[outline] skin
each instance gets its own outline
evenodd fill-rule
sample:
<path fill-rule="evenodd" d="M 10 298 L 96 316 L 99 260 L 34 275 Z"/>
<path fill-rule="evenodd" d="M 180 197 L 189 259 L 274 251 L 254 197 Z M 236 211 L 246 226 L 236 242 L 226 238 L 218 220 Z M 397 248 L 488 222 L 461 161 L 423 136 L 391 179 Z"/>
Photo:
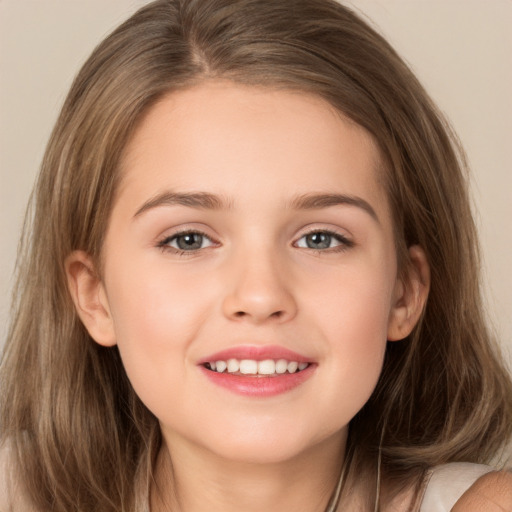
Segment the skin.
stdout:
<path fill-rule="evenodd" d="M 97 343 L 107 346 L 118 345 L 128 376 L 141 399 L 159 420 L 165 442 L 157 466 L 157 484 L 152 495 L 153 511 L 174 507 L 187 512 L 207 510 L 324 511 L 343 459 L 348 423 L 371 396 L 380 374 L 387 340 L 402 340 L 416 324 L 428 295 L 429 269 L 422 249 L 410 248 L 411 269 L 405 281 L 399 280 L 390 206 L 381 182 L 383 172 L 379 152 L 371 136 L 318 98 L 301 93 L 258 89 L 221 82 L 209 82 L 165 97 L 147 113 L 125 151 L 121 167 L 122 180 L 111 215 L 102 254 L 103 272 L 100 277 L 87 253 L 76 251 L 66 261 L 70 286 L 80 317 Z M 273 397 L 257 398 L 238 395 L 210 383 L 197 364 L 210 353 L 240 345 L 277 345 L 299 352 L 317 365 L 311 377 L 295 389 Z M 309 194 L 338 194 L 351 198 L 349 203 L 311 208 L 297 200 Z M 170 204 L 169 193 L 208 193 L 220 204 L 196 205 Z M 176 234 L 184 230 L 204 233 L 201 249 L 176 251 Z M 333 233 L 327 248 L 312 248 L 310 233 Z"/>
<path fill-rule="evenodd" d="M 490 512 L 512 512 L 512 472 L 501 471 L 487 474 L 482 477 L 461 497 L 453 508 L 453 512 L 477 511 Z"/>

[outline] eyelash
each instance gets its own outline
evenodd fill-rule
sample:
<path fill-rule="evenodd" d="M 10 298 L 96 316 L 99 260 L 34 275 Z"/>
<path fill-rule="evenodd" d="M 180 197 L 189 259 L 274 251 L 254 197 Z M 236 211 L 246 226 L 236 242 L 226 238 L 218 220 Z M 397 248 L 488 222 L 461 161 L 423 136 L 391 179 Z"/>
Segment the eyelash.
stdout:
<path fill-rule="evenodd" d="M 171 235 L 166 237 L 157 243 L 157 247 L 161 249 L 164 252 L 171 252 L 179 256 L 188 257 L 195 255 L 201 249 L 189 250 L 184 250 L 173 247 L 169 245 L 172 241 L 180 237 L 188 235 L 198 235 L 210 241 L 212 246 L 219 245 L 212 238 L 205 233 L 201 231 L 197 230 L 184 230 Z"/>
<path fill-rule="evenodd" d="M 195 255 L 200 250 L 205 249 L 203 248 L 184 250 L 173 247 L 169 245 L 173 240 L 186 235 L 198 235 L 210 241 L 212 246 L 219 245 L 212 238 L 202 231 L 194 230 L 185 230 L 173 234 L 164 238 L 157 243 L 157 247 L 166 252 L 168 251 L 179 256 L 188 257 Z M 307 248 L 310 251 L 320 254 L 342 252 L 355 246 L 354 242 L 337 232 L 329 229 L 313 229 L 303 234 L 294 244 L 296 248 L 298 241 L 308 236 L 316 234 L 321 234 L 329 236 L 335 239 L 339 244 L 338 246 L 321 249 Z"/>
<path fill-rule="evenodd" d="M 334 247 L 322 249 L 308 248 L 308 250 L 318 254 L 332 253 L 336 253 L 343 252 L 355 246 L 354 242 L 343 235 L 335 231 L 327 229 L 312 229 L 304 234 L 297 240 L 299 240 L 310 235 L 318 234 L 322 234 L 327 235 L 335 239 L 340 244 Z M 297 243 L 296 241 L 294 245 Z"/>

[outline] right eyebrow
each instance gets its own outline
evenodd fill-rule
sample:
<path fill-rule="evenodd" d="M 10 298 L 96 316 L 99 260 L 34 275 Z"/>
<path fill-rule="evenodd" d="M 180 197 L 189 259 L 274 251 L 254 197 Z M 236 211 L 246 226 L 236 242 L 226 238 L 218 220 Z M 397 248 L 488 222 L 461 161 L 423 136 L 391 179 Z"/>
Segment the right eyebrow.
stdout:
<path fill-rule="evenodd" d="M 220 196 L 213 194 L 204 192 L 188 193 L 178 193 L 170 191 L 165 191 L 151 198 L 142 205 L 135 213 L 134 218 L 139 216 L 147 211 L 157 207 L 179 205 L 193 208 L 213 210 L 227 209 L 231 207 L 230 203 L 224 200 Z"/>

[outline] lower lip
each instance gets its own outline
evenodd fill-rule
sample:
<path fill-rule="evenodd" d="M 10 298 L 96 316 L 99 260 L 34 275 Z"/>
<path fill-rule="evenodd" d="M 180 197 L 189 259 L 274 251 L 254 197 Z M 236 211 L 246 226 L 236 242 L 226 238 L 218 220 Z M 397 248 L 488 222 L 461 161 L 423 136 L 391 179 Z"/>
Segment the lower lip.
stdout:
<path fill-rule="evenodd" d="M 261 376 L 253 375 L 243 376 L 230 374 L 225 372 L 221 373 L 210 370 L 202 366 L 200 367 L 203 372 L 210 381 L 219 386 L 225 388 L 234 393 L 245 396 L 256 397 L 270 397 L 282 394 L 290 391 L 296 388 L 312 376 L 316 365 L 310 364 L 307 368 L 299 372 L 291 373 L 278 374 L 274 376 Z"/>

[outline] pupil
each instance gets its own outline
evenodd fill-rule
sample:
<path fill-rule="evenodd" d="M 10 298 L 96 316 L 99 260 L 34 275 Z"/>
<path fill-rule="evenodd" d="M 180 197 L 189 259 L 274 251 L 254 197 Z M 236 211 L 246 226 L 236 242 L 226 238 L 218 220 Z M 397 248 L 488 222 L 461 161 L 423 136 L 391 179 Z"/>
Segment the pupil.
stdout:
<path fill-rule="evenodd" d="M 195 233 L 186 234 L 181 236 L 177 239 L 177 243 L 180 249 L 185 250 L 197 249 L 201 248 L 202 244 L 202 235 Z"/>
<path fill-rule="evenodd" d="M 316 249 L 321 248 L 329 248 L 331 241 L 331 236 L 327 234 L 323 233 L 314 233 L 307 236 L 307 243 L 308 247 Z"/>

